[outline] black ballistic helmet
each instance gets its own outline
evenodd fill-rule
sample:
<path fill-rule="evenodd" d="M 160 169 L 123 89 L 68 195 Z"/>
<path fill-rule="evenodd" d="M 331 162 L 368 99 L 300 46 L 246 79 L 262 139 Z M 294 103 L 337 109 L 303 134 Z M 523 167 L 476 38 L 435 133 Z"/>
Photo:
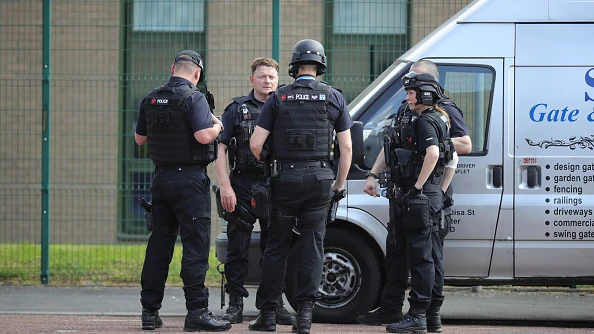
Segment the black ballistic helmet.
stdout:
<path fill-rule="evenodd" d="M 192 50 L 185 50 L 181 52 L 175 57 L 174 63 L 178 62 L 179 61 L 189 61 L 193 63 L 198 66 L 201 70 L 201 72 L 200 77 L 198 82 L 202 82 L 204 79 L 204 66 L 203 61 L 199 53 L 196 52 Z"/>
<path fill-rule="evenodd" d="M 440 83 L 437 81 L 433 75 L 427 73 L 423 73 L 417 74 L 414 72 L 410 72 L 402 78 L 402 82 L 405 89 L 415 89 L 417 92 L 417 103 L 421 103 L 425 105 L 432 105 L 436 103 L 442 90 Z"/>
<path fill-rule="evenodd" d="M 309 39 L 305 39 L 296 43 L 292 52 L 288 72 L 291 77 L 296 78 L 299 66 L 300 64 L 312 64 L 317 65 L 316 76 L 323 75 L 326 71 L 326 58 L 322 44 L 315 40 Z"/>

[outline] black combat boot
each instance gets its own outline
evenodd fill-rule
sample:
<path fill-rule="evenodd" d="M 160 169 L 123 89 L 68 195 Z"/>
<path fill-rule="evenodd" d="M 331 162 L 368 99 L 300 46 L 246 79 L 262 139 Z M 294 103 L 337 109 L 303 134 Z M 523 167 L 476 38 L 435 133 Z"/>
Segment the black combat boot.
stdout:
<path fill-rule="evenodd" d="M 296 320 L 295 321 L 292 328 L 292 332 L 296 332 L 299 334 L 309 334 L 311 329 L 312 321 L 312 314 L 314 306 L 314 301 L 305 301 L 300 305 Z"/>
<path fill-rule="evenodd" d="M 398 322 L 403 319 L 403 314 L 401 309 L 395 310 L 388 310 L 384 308 L 380 307 L 365 314 L 357 316 L 357 322 L 361 324 L 372 325 L 385 325 Z"/>
<path fill-rule="evenodd" d="M 143 309 L 142 312 L 142 329 L 145 330 L 153 330 L 156 328 L 161 328 L 162 326 L 162 321 L 159 315 L 158 311 L 151 311 L 147 309 Z"/>
<path fill-rule="evenodd" d="M 185 320 L 184 326 L 184 330 L 189 332 L 204 331 L 209 331 L 213 332 L 226 331 L 231 328 L 231 324 L 227 321 L 216 319 L 208 309 L 209 308 L 202 308 L 194 310 L 189 310 Z"/>
<path fill-rule="evenodd" d="M 443 302 L 444 301 L 438 300 L 432 300 L 426 313 L 427 331 L 433 333 L 442 333 L 442 325 L 440 315 L 440 308 Z"/>
<path fill-rule="evenodd" d="M 276 309 L 264 309 L 259 311 L 258 317 L 249 324 L 249 330 L 256 331 L 265 331 L 272 332 L 276 331 Z"/>
<path fill-rule="evenodd" d="M 423 334 L 427 333 L 427 325 L 425 313 L 425 310 L 420 310 L 410 309 L 408 313 L 404 316 L 402 320 L 396 323 L 391 324 L 386 327 L 386 331 L 394 333 L 408 333 L 412 332 L 416 334 Z"/>
<path fill-rule="evenodd" d="M 226 313 L 220 318 L 223 320 L 229 321 L 231 324 L 242 323 L 243 319 L 243 314 L 242 316 L 243 308 L 243 297 L 240 295 L 230 294 L 229 306 L 226 311 Z"/>
<path fill-rule="evenodd" d="M 281 299 L 281 305 L 279 305 L 276 309 L 276 323 L 280 325 L 292 325 L 295 321 L 296 317 L 291 314 L 288 311 L 284 306 L 284 303 Z"/>

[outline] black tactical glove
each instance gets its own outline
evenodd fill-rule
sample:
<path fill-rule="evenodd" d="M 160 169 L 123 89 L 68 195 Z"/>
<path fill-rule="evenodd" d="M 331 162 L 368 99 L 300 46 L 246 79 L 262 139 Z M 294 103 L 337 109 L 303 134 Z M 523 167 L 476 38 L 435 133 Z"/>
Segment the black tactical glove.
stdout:
<path fill-rule="evenodd" d="M 412 197 L 418 196 L 418 195 L 422 193 L 422 189 L 417 189 L 414 185 L 404 196 L 403 200 L 406 201 Z"/>
<path fill-rule="evenodd" d="M 443 208 L 444 210 L 449 208 L 454 205 L 454 201 L 451 196 L 444 192 L 443 195 Z"/>

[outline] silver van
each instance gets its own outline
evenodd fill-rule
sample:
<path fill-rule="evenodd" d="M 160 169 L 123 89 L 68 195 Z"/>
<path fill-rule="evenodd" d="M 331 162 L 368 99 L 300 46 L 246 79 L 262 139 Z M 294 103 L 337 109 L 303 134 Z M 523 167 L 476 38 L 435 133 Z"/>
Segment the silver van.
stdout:
<path fill-rule="evenodd" d="M 384 278 L 384 258 L 388 216 L 388 199 L 374 198 L 363 193 L 364 175 L 372 166 L 383 144 L 382 131 L 405 98 L 400 79 L 415 61 L 427 58 L 438 64 L 441 82 L 447 93 L 463 112 L 473 143 L 473 153 L 461 156 L 454 180 L 454 220 L 445 242 L 445 263 L 446 285 L 493 285 L 497 284 L 567 286 L 594 283 L 594 42 L 594 2 L 555 0 L 476 0 L 399 58 L 348 106 L 352 117 L 363 124 L 363 150 L 352 166 L 347 184 L 348 197 L 340 202 L 336 221 L 329 225 L 325 242 L 325 262 L 320 290 L 324 297 L 314 308 L 315 321 L 337 323 L 354 322 L 357 316 L 377 306 Z M 257 284 L 259 279 L 259 233 L 253 233 L 249 284 Z M 286 296 L 294 308 L 295 267 L 287 267 Z M 226 236 L 223 232 L 217 238 L 217 257 L 221 262 L 225 259 Z"/>

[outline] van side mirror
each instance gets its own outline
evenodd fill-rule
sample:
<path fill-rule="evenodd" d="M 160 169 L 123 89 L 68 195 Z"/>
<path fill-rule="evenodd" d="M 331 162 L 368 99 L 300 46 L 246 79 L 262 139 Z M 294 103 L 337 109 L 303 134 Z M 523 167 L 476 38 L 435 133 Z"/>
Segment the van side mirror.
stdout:
<path fill-rule="evenodd" d="M 363 123 L 359 121 L 354 121 L 352 126 L 350 130 L 351 131 L 352 149 L 352 163 L 358 165 L 363 165 L 364 161 L 363 136 Z"/>

